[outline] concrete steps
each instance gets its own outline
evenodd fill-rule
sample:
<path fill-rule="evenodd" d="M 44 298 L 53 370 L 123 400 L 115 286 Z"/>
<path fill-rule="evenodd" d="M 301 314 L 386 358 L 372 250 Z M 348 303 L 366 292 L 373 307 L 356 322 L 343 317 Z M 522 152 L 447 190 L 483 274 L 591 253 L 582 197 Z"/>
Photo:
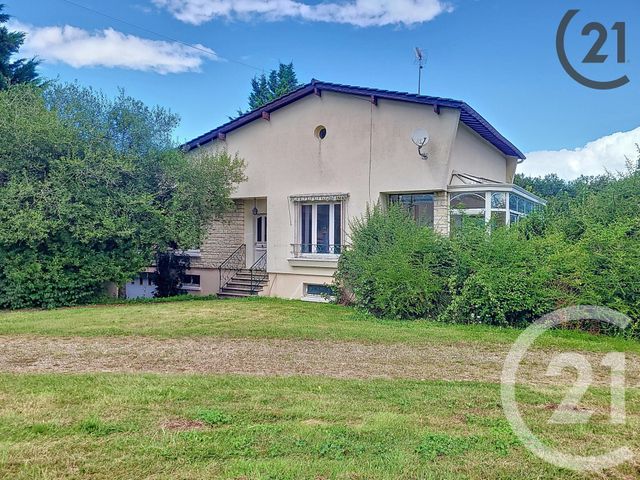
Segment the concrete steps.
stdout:
<path fill-rule="evenodd" d="M 268 275 L 262 275 L 262 272 L 254 273 L 253 278 L 250 270 L 240 270 L 221 288 L 218 294 L 218 297 L 223 298 L 239 298 L 257 295 L 268 283 Z M 262 278 L 256 278 L 257 275 Z"/>

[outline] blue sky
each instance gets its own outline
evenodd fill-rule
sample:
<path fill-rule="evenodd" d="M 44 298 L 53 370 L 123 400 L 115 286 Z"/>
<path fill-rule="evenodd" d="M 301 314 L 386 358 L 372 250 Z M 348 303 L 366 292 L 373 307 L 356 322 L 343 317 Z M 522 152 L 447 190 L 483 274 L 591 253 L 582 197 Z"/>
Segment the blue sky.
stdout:
<path fill-rule="evenodd" d="M 226 121 L 239 108 L 245 108 L 250 78 L 261 72 L 242 63 L 269 70 L 281 62 L 293 61 L 301 81 L 314 79 L 404 91 L 416 90 L 417 71 L 412 52 L 416 45 L 427 51 L 428 60 L 424 75 L 423 93 L 465 100 L 530 157 L 523 167 L 529 173 L 557 172 L 566 177 L 622 167 L 625 155 L 634 156 L 634 142 L 640 142 L 640 57 L 640 3 L 636 0 L 591 1 L 437 0 L 272 0 L 268 3 L 244 0 L 72 0 L 78 3 L 136 25 L 200 47 L 199 51 L 167 40 L 142 29 L 94 13 L 62 0 L 5 0 L 7 10 L 21 28 L 29 32 L 25 52 L 43 57 L 42 75 L 76 81 L 114 93 L 119 86 L 147 103 L 164 105 L 181 115 L 180 139 L 187 140 Z M 567 31 L 567 54 L 580 71 L 596 79 L 605 80 L 627 74 L 632 82 L 615 90 L 597 92 L 571 80 L 559 64 L 555 47 L 556 28 L 568 8 L 582 9 Z M 615 21 L 626 21 L 627 63 L 616 64 L 615 31 L 601 50 L 611 56 L 603 65 L 580 65 L 596 36 L 582 36 L 580 30 L 589 21 L 599 21 L 609 28 Z"/>

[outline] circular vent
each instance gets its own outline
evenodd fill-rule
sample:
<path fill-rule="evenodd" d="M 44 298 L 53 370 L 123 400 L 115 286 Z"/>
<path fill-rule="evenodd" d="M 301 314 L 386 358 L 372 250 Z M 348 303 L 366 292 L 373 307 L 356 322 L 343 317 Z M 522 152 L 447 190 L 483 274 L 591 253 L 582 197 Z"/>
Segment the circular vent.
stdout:
<path fill-rule="evenodd" d="M 315 137 L 321 140 L 325 138 L 327 134 L 327 130 L 325 129 L 327 128 L 322 125 L 320 125 L 315 128 L 314 133 Z"/>

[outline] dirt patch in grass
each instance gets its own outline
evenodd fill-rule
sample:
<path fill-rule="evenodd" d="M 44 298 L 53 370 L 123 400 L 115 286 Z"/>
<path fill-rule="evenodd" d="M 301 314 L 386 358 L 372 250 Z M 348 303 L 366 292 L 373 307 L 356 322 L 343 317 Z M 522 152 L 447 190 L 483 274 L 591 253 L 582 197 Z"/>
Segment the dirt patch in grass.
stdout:
<path fill-rule="evenodd" d="M 198 420 L 184 419 L 172 419 L 164 422 L 160 425 L 162 429 L 170 430 L 175 431 L 185 431 L 201 429 L 205 428 L 206 426 L 203 422 Z"/>
<path fill-rule="evenodd" d="M 301 422 L 303 425 L 310 426 L 324 426 L 329 425 L 329 423 L 318 419 L 308 419 Z"/>
<path fill-rule="evenodd" d="M 145 337 L 69 337 L 1 336 L 0 341 L 0 371 L 18 373 L 83 373 L 87 372 L 247 374 L 251 375 L 282 376 L 303 375 L 355 379 L 384 378 L 499 382 L 508 346 L 492 344 L 484 345 L 468 342 L 428 345 L 392 344 L 388 345 L 353 342 L 273 339 L 231 339 L 204 337 L 184 339 L 160 339 Z M 550 360 L 556 352 L 551 350 L 534 350 L 528 354 L 520 368 L 519 381 L 535 385 L 572 384 L 575 378 L 575 371 L 568 369 L 556 378 L 545 374 Z M 595 384 L 609 385 L 609 370 L 599 365 L 604 354 L 583 352 L 592 364 Z M 630 385 L 638 385 L 640 378 L 638 374 L 640 363 L 637 355 L 627 354 L 627 380 Z"/>

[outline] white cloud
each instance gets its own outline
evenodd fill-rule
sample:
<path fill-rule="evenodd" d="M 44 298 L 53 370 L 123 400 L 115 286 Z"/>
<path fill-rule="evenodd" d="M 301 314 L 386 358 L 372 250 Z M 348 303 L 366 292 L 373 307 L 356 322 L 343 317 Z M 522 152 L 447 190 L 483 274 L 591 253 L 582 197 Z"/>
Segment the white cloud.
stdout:
<path fill-rule="evenodd" d="M 573 179 L 581 175 L 597 175 L 608 171 L 612 173 L 626 171 L 626 157 L 632 160 L 637 160 L 638 152 L 636 145 L 640 143 L 640 127 L 630 131 L 615 133 L 598 139 L 588 143 L 583 147 L 570 150 L 566 149 L 554 151 L 537 151 L 526 154 L 527 158 L 522 165 L 518 168 L 518 172 L 536 176 L 551 173 L 556 173 L 561 177 L 567 179 Z"/>
<path fill-rule="evenodd" d="M 196 45 L 201 51 L 179 43 L 152 40 L 122 33 L 111 28 L 100 31 L 91 32 L 70 25 L 38 27 L 11 21 L 11 29 L 27 32 L 25 43 L 21 50 L 22 54 L 39 56 L 43 61 L 55 63 L 61 62 L 76 68 L 99 66 L 113 68 L 120 68 L 144 71 L 152 71 L 162 74 L 198 71 L 205 60 L 215 60 L 219 59 L 214 51 L 201 45 Z"/>
<path fill-rule="evenodd" d="M 269 21 L 292 19 L 349 24 L 363 27 L 391 25 L 395 24 L 412 25 L 429 21 L 442 13 L 451 11 L 452 7 L 443 0 L 354 0 L 328 1 L 312 4 L 294 0 L 152 0 L 155 5 L 166 9 L 180 21 L 197 25 L 216 18 L 231 20 L 248 20 L 256 18 Z"/>

